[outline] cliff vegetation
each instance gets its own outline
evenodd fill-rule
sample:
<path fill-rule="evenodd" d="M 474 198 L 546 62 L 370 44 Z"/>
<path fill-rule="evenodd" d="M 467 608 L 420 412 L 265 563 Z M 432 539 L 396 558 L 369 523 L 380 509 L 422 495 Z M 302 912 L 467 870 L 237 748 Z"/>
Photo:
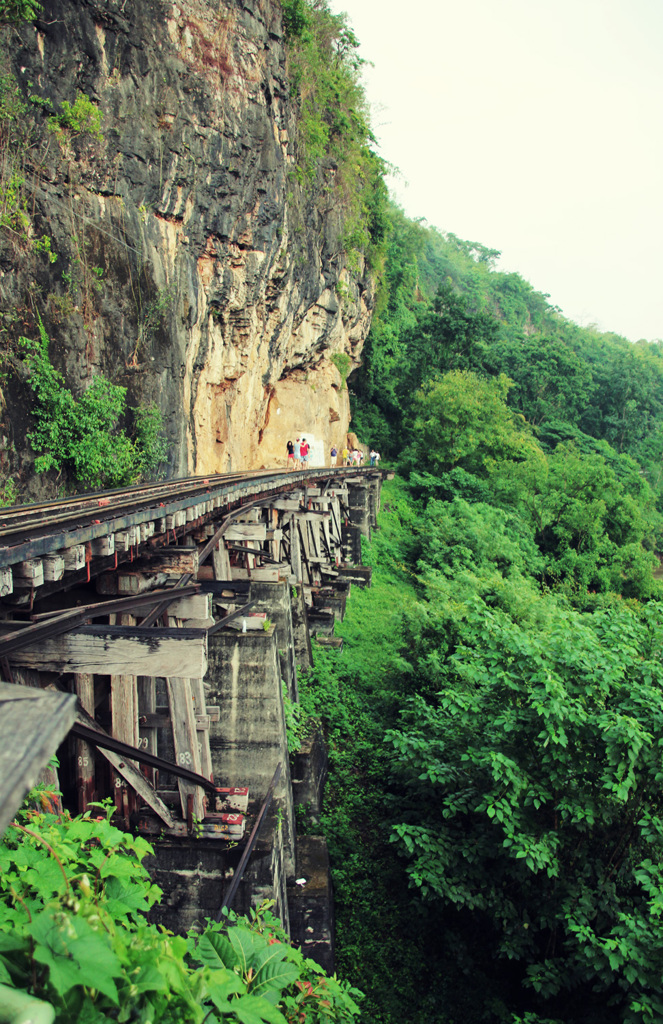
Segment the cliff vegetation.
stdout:
<path fill-rule="evenodd" d="M 283 464 L 287 436 L 306 430 L 324 449 L 344 439 L 350 420 L 348 395 L 337 362 L 358 367 L 385 243 L 387 194 L 368 119 L 354 34 L 324 3 L 262 1 L 250 8 L 236 0 L 128 5 L 116 0 L 7 1 L 0 12 L 0 328 L 2 343 L 2 471 L 5 500 L 63 489 L 110 486 L 145 477 Z"/>

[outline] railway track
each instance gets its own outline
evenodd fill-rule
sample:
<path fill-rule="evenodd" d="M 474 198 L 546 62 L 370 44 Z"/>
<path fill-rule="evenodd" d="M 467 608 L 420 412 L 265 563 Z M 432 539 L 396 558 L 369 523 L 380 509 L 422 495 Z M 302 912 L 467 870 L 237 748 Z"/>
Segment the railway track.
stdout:
<path fill-rule="evenodd" d="M 227 504 L 229 508 L 254 493 L 271 493 L 300 486 L 308 480 L 318 480 L 342 473 L 345 476 L 363 472 L 362 470 L 318 469 L 290 473 L 273 469 L 192 477 L 109 491 L 99 492 L 32 505 L 13 506 L 0 510 L 0 570 L 60 551 L 66 551 L 81 544 L 91 544 L 110 534 L 155 524 L 155 532 L 174 530 Z M 142 541 L 151 535 L 148 526 Z M 168 525 L 160 521 L 175 518 Z M 164 529 L 156 531 L 158 522 Z"/>

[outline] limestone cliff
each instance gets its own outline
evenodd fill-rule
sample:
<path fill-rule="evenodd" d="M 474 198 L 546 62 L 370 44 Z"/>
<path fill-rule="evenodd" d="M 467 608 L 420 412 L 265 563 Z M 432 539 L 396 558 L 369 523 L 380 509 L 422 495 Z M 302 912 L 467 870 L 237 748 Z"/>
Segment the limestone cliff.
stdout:
<path fill-rule="evenodd" d="M 96 372 L 128 387 L 130 403 L 156 400 L 163 412 L 170 444 L 169 476 L 285 464 L 285 443 L 292 434 L 314 435 L 321 451 L 343 439 L 349 423 L 348 393 L 331 357 L 346 352 L 357 366 L 373 303 L 372 283 L 363 266 L 350 271 L 343 249 L 343 217 L 333 200 L 299 186 L 296 170 L 296 125 L 287 72 L 281 8 L 279 0 L 183 0 L 173 4 L 152 0 L 46 0 L 38 23 L 4 31 L 5 65 L 20 83 L 24 146 L 0 140 L 5 190 L 12 169 L 20 171 L 24 220 L 0 234 L 0 308 L 7 337 L 35 333 L 38 312 L 51 338 L 53 357 L 73 391 L 82 391 Z M 26 386 L 10 378 L 5 384 L 4 431 L 21 455 L 25 425 L 18 408 Z M 101 111 L 100 133 L 64 115 L 82 95 Z M 58 260 L 48 261 L 47 243 Z"/>

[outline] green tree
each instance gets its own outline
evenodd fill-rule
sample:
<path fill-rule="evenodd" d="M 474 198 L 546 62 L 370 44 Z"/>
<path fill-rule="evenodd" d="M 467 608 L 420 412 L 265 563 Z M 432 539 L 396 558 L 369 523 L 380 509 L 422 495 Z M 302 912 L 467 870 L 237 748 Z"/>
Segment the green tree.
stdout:
<path fill-rule="evenodd" d="M 417 397 L 415 406 L 416 418 L 412 428 L 413 442 L 406 456 L 406 465 L 424 467 L 431 476 L 440 476 L 458 467 L 479 477 L 486 477 L 508 464 L 518 463 L 526 459 L 543 460 L 544 456 L 524 419 L 516 415 L 507 407 L 506 400 L 511 383 L 504 375 L 497 379 L 484 379 L 466 370 L 455 370 L 426 385 Z"/>
<path fill-rule="evenodd" d="M 663 803 L 660 795 L 663 737 L 662 607 L 609 609 L 589 617 L 556 607 L 547 598 L 535 628 L 476 598 L 460 609 L 450 601 L 433 603 L 421 624 L 413 623 L 407 646 L 413 681 L 422 692 L 408 701 L 401 727 L 390 732 L 401 817 L 392 834 L 405 859 L 410 882 L 420 897 L 473 916 L 479 957 L 496 956 L 511 964 L 505 975 L 516 983 L 510 994 L 512 1007 L 558 1017 L 567 1022 L 642 1022 L 660 1019 L 663 1012 Z"/>

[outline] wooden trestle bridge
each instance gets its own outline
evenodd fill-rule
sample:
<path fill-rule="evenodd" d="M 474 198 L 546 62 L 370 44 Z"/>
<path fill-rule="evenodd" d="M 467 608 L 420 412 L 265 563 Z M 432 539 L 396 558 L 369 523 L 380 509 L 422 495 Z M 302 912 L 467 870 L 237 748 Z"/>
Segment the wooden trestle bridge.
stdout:
<path fill-rule="evenodd" d="M 277 673 L 296 700 L 297 630 L 305 651 L 311 633 L 320 632 L 322 643 L 341 644 L 332 637 L 334 620 L 341 616 L 349 582 L 366 583 L 371 571 L 360 567 L 360 534 L 369 535 L 379 502 L 381 474 L 371 469 L 320 469 L 294 473 L 267 472 L 200 477 L 0 510 L 0 676 L 8 685 L 0 687 L 0 832 L 33 778 L 37 763 L 69 733 L 60 781 L 69 808 L 83 812 L 91 802 L 110 796 L 128 827 L 164 835 L 243 843 L 250 795 L 246 778 L 230 777 L 240 762 L 226 759 L 238 731 L 236 706 L 218 697 L 221 688 L 207 680 L 211 638 L 279 629 Z M 287 611 L 271 613 L 271 592 L 288 596 Z M 240 676 L 234 647 L 226 671 Z M 265 790 L 274 766 L 264 763 Z"/>

